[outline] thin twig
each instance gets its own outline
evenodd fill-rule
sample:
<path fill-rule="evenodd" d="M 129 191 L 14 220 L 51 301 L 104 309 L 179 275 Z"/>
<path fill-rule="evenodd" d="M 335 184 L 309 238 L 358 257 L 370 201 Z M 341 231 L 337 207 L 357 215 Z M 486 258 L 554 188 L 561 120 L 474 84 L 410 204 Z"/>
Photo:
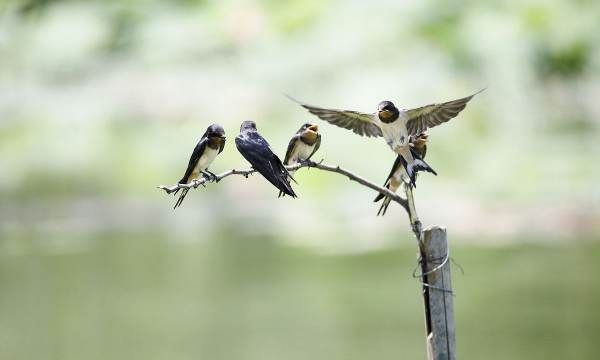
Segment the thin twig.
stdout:
<path fill-rule="evenodd" d="M 297 170 L 304 167 L 320 169 L 321 170 L 340 174 L 347 177 L 351 180 L 378 192 L 388 197 L 392 200 L 402 205 L 405 210 L 409 212 L 408 203 L 406 199 L 384 187 L 379 186 L 353 173 L 338 166 L 333 166 L 309 160 L 285 167 L 289 171 Z M 188 189 L 193 188 L 213 182 L 218 182 L 227 177 L 233 175 L 239 175 L 247 177 L 256 171 L 252 169 L 236 170 L 234 169 L 212 177 L 204 177 L 187 184 L 175 184 L 171 186 L 160 185 L 156 187 L 163 190 L 169 195 L 179 189 Z"/>

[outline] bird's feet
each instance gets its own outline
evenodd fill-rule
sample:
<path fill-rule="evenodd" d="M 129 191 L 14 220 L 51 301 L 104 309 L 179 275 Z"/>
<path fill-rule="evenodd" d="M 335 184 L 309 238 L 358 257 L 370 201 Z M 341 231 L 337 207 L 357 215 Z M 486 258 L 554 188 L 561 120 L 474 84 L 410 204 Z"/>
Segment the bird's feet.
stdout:
<path fill-rule="evenodd" d="M 215 183 L 219 181 L 219 179 L 216 174 L 213 173 L 208 170 L 205 170 L 201 172 L 203 175 L 208 181 L 215 182 Z"/>
<path fill-rule="evenodd" d="M 304 159 L 306 160 L 299 160 L 298 163 L 303 167 L 311 167 L 315 164 L 314 163 L 313 161 L 309 159 Z"/>
<path fill-rule="evenodd" d="M 198 179 L 193 179 L 195 180 L 192 180 L 193 187 L 196 188 L 201 185 L 202 186 L 206 188 L 206 186 L 204 182 Z"/>

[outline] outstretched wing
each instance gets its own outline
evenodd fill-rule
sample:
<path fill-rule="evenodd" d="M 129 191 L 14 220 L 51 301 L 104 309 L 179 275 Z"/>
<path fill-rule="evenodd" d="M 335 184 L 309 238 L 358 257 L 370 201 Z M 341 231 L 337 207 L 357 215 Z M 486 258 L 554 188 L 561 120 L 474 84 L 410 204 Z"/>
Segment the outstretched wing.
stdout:
<path fill-rule="evenodd" d="M 189 161 L 188 166 L 184 175 L 178 183 L 187 184 L 189 179 L 189 178 L 201 156 L 204 152 L 206 148 L 208 142 L 208 138 L 203 136 L 197 144 L 193 151 Z"/>
<path fill-rule="evenodd" d="M 409 135 L 416 135 L 430 128 L 446 122 L 455 117 L 465 108 L 467 103 L 476 95 L 486 89 L 483 89 L 472 95 L 459 99 L 447 102 L 437 104 L 433 104 L 413 109 L 407 111 L 408 119 L 407 124 L 407 128 Z"/>
<path fill-rule="evenodd" d="M 321 119 L 340 127 L 351 130 L 358 135 L 370 137 L 377 137 L 382 136 L 381 129 L 374 123 L 373 119 L 374 115 L 354 111 L 346 110 L 326 109 L 302 103 L 288 96 L 292 101 L 296 102 L 307 110 Z"/>

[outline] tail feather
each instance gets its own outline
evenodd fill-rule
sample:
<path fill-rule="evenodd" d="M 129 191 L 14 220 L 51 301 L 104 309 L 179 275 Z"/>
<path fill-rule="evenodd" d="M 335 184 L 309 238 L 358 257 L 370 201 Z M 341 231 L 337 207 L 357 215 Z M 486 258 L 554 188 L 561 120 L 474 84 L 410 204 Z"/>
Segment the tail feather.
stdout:
<path fill-rule="evenodd" d="M 405 166 L 406 162 L 402 162 L 410 179 L 410 183 L 413 188 L 417 187 L 416 186 L 416 178 L 417 172 L 422 171 L 426 171 L 431 173 L 437 176 L 437 172 L 432 168 L 417 154 L 411 149 L 412 154 L 414 159 L 411 164 L 406 165 Z"/>
<path fill-rule="evenodd" d="M 298 197 L 297 196 L 293 190 L 289 182 L 285 178 L 280 181 L 279 180 L 279 185 L 278 187 L 280 191 L 279 196 L 280 197 L 285 195 L 283 194 L 286 194 L 294 198 Z"/>
<path fill-rule="evenodd" d="M 294 181 L 297 185 L 297 181 L 293 177 L 293 171 L 289 171 L 282 166 L 282 172 L 281 176 L 278 176 L 278 183 L 277 187 L 280 189 L 278 197 L 286 196 L 286 194 L 294 198 L 298 197 L 297 196 L 291 187 L 290 180 Z"/>
<path fill-rule="evenodd" d="M 387 197 L 386 197 L 383 202 L 378 211 L 377 216 L 384 216 L 391 202 L 391 198 Z"/>
<path fill-rule="evenodd" d="M 403 158 L 402 156 L 398 155 L 395 160 L 383 186 L 389 189 L 390 188 L 389 184 L 390 178 L 395 175 L 394 174 L 397 170 L 400 165 L 404 167 L 405 167 L 406 162 Z M 378 192 L 378 194 L 374 200 L 374 202 L 378 202 L 379 201 L 385 197 L 386 196 Z"/>
<path fill-rule="evenodd" d="M 385 197 L 385 195 L 381 193 L 378 193 L 378 194 L 374 200 L 374 202 L 378 202 L 379 201 Z"/>
<path fill-rule="evenodd" d="M 175 209 L 181 205 L 183 201 L 189 190 L 188 188 L 184 188 L 183 190 L 182 188 L 182 192 L 177 201 L 173 209 Z M 176 194 L 179 189 L 173 193 Z"/>

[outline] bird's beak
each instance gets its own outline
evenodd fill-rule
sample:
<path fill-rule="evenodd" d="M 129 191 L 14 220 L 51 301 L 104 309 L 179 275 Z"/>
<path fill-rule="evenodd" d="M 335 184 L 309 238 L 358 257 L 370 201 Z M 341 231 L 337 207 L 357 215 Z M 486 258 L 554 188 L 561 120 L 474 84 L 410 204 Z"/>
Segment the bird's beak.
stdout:
<path fill-rule="evenodd" d="M 314 124 L 310 124 L 312 125 L 308 127 L 308 130 L 310 130 L 314 132 L 318 132 L 318 125 Z"/>
<path fill-rule="evenodd" d="M 382 118 L 387 119 L 391 117 L 392 116 L 392 112 L 389 110 L 385 109 L 383 110 L 379 110 L 379 116 Z"/>

